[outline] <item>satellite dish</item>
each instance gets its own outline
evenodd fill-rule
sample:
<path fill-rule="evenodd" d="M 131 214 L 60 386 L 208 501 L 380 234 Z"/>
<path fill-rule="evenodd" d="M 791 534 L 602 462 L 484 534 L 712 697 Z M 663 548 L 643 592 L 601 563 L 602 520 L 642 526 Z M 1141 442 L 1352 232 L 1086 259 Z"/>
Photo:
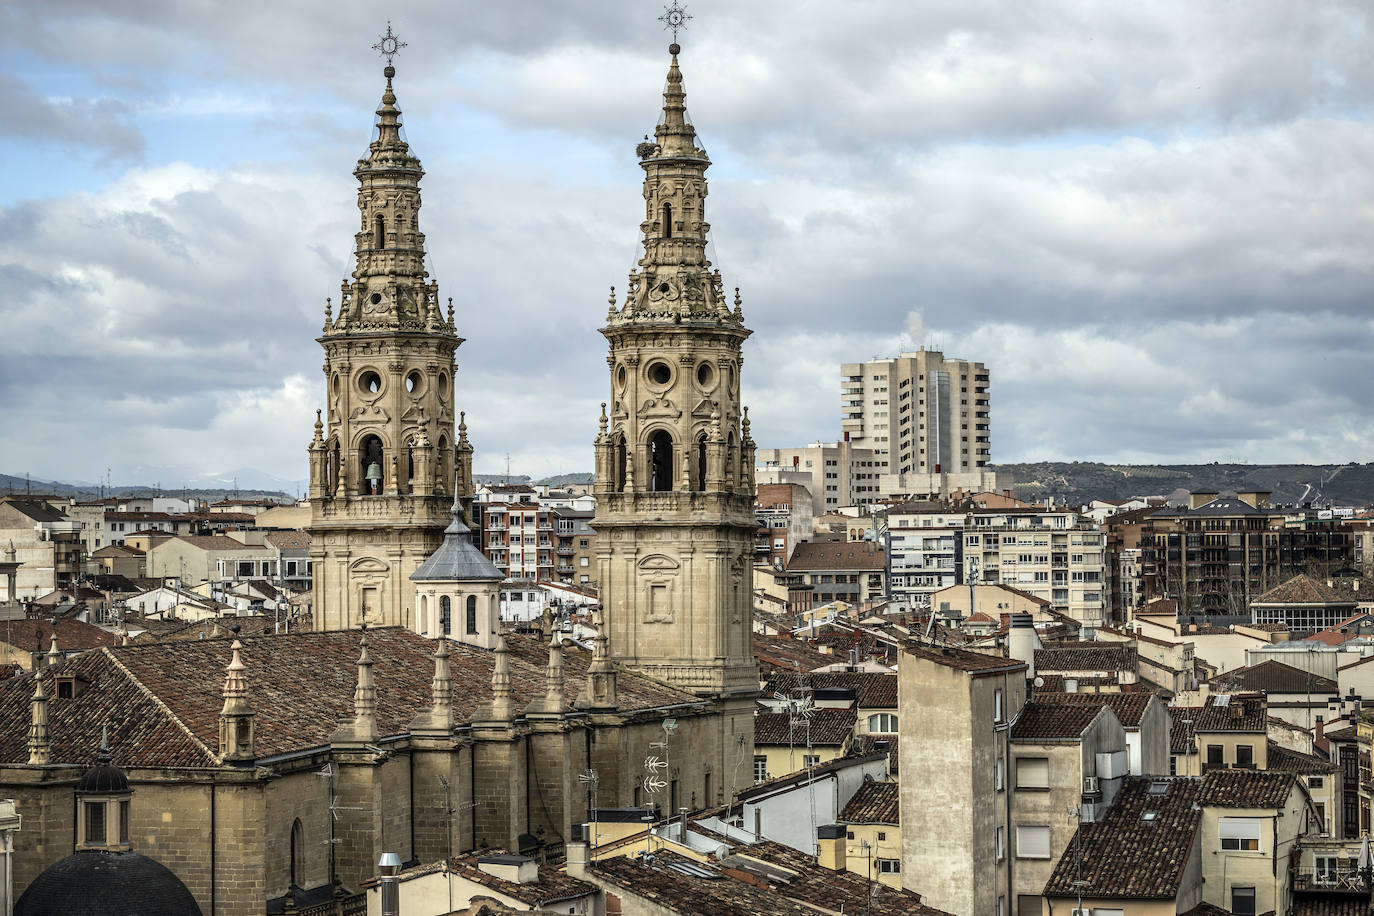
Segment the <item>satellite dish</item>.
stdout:
<path fill-rule="evenodd" d="M 1043 687 L 1045 682 L 1043 677 L 1037 676 L 1033 682 L 1034 686 L 1038 688 Z"/>

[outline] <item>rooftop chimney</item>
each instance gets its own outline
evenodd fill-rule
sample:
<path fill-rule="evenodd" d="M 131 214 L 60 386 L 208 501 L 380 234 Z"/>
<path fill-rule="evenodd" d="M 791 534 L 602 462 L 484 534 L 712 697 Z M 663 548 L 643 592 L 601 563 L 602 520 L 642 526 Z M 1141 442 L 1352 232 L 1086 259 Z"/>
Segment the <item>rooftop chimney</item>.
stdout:
<path fill-rule="evenodd" d="M 1034 656 L 1035 651 L 1041 644 L 1031 615 L 1024 613 L 1010 614 L 1008 637 L 1008 657 L 1024 663 L 1028 666 L 1027 679 L 1034 679 L 1036 675 Z"/>
<path fill-rule="evenodd" d="M 817 861 L 820 866 L 833 871 L 842 872 L 846 870 L 846 839 L 847 833 L 844 825 L 826 825 L 817 827 L 817 844 L 818 850 Z"/>

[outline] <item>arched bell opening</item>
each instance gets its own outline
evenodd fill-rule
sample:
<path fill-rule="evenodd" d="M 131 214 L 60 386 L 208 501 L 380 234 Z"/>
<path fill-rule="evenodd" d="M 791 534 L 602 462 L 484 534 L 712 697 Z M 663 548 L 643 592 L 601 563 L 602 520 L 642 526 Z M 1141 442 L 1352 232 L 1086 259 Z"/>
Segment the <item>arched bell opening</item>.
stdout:
<path fill-rule="evenodd" d="M 674 446 L 671 434 L 665 430 L 658 430 L 649 437 L 649 491 L 654 492 L 664 492 L 673 490 L 673 466 Z"/>

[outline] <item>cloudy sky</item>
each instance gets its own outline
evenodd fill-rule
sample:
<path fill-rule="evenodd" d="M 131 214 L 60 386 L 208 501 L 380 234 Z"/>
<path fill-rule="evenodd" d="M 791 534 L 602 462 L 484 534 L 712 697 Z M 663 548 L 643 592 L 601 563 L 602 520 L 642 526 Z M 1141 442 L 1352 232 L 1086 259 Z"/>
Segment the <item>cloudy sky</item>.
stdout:
<path fill-rule="evenodd" d="M 838 364 L 927 345 L 991 367 L 994 460 L 1223 461 L 1374 461 L 1374 146 L 1371 8 L 1365 0 L 1168 0 L 1142 5 L 1083 0 L 865 2 L 693 0 L 681 58 L 691 115 L 714 162 L 709 203 L 716 263 L 743 294 L 750 339 L 743 382 L 762 447 L 838 436 Z M 317 334 L 324 304 L 350 268 L 356 185 L 350 170 L 366 147 L 383 81 L 373 43 L 387 23 L 377 3 L 10 0 L 0 6 L 0 276 L 0 472 L 64 479 L 181 483 L 248 469 L 296 482 L 323 389 Z M 658 2 L 423 2 L 397 4 L 389 15 L 404 41 L 395 84 L 411 145 L 426 167 L 421 223 L 442 294 L 454 296 L 463 335 L 457 401 L 466 408 L 480 471 L 542 474 L 589 470 L 598 404 L 608 387 L 600 327 L 609 284 L 621 287 L 636 256 L 642 203 L 634 144 L 656 123 L 667 58 Z"/>

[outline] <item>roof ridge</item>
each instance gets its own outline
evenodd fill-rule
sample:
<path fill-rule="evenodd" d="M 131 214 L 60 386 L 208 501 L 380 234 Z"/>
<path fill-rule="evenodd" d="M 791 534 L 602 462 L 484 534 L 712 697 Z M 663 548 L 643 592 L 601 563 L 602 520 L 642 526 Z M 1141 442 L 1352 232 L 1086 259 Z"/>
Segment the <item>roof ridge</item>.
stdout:
<path fill-rule="evenodd" d="M 216 752 L 212 752 L 209 748 L 158 695 L 146 685 L 126 666 L 119 659 L 108 647 L 102 647 L 101 651 L 113 662 L 117 669 L 123 673 L 134 685 L 158 707 L 164 711 L 169 718 L 187 734 L 194 743 L 202 749 L 210 760 L 216 765 L 223 765 L 222 755 Z"/>

